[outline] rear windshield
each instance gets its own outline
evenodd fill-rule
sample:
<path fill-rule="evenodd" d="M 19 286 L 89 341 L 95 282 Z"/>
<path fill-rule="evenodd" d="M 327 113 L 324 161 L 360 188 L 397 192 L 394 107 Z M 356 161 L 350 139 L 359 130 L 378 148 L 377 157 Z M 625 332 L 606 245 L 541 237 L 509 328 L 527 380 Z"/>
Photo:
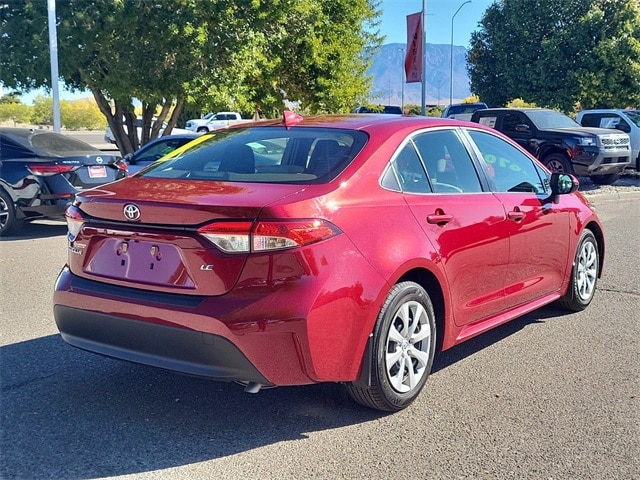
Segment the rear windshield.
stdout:
<path fill-rule="evenodd" d="M 368 136 L 363 132 L 354 130 L 323 128 L 248 127 L 238 129 L 218 130 L 191 143 L 185 148 L 176 151 L 140 173 L 141 177 L 269 183 L 325 183 L 336 177 L 353 159 L 366 143 Z"/>
<path fill-rule="evenodd" d="M 486 109 L 485 105 L 473 104 L 461 104 L 459 105 L 451 105 L 447 113 L 448 115 L 469 114 L 481 109 Z"/>
<path fill-rule="evenodd" d="M 69 136 L 60 134 L 54 132 L 38 131 L 33 132 L 27 129 L 16 129 L 11 135 L 26 146 L 29 146 L 43 154 L 48 155 L 65 154 L 76 151 L 85 152 L 92 152 L 97 151 L 94 147 L 84 142 L 75 139 Z"/>

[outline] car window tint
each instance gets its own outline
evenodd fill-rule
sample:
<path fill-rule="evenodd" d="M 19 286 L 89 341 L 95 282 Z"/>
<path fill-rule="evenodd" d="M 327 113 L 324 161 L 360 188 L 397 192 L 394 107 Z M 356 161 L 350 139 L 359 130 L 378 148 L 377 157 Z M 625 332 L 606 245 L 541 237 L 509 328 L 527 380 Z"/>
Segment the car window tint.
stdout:
<path fill-rule="evenodd" d="M 287 129 L 283 127 L 255 128 L 248 127 L 218 131 L 176 155 L 163 160 L 142 174 L 147 177 L 182 178 L 197 180 L 215 180 L 268 183 L 325 183 L 336 177 L 353 159 L 366 143 L 368 135 L 362 131 L 324 128 L 303 128 Z"/>
<path fill-rule="evenodd" d="M 31 145 L 43 153 L 58 154 L 64 154 L 75 151 L 98 151 L 94 147 L 81 141 L 75 139 L 69 136 L 61 135 L 55 133 L 43 132 L 33 133 L 30 139 Z"/>
<path fill-rule="evenodd" d="M 487 170 L 495 185 L 497 192 L 518 192 L 547 193 L 547 188 L 545 187 L 546 177 L 543 170 L 531 159 L 513 145 L 498 137 L 485 132 L 470 130 L 469 134 L 481 153 L 483 158 L 487 165 Z"/>
<path fill-rule="evenodd" d="M 439 193 L 470 192 L 480 192 L 482 189 L 476 169 L 467 150 L 455 130 L 442 130 L 416 135 L 413 139 L 426 167 L 431 183 L 434 192 Z"/>
<path fill-rule="evenodd" d="M 392 165 L 396 173 L 399 182 L 403 191 L 410 193 L 427 193 L 432 191 L 428 181 L 426 173 L 422 163 L 412 143 L 408 142 L 400 151 L 393 160 Z"/>

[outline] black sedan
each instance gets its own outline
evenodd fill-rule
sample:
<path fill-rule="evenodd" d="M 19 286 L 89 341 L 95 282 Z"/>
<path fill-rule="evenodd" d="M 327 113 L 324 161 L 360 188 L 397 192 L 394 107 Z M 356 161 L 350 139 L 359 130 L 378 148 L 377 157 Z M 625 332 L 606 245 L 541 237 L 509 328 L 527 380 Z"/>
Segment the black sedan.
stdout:
<path fill-rule="evenodd" d="M 164 136 L 160 137 L 149 142 L 133 153 L 126 154 L 124 158 L 128 163 L 129 174 L 134 173 L 144 167 L 185 144 L 202 135 L 199 133 L 187 133 L 185 134 L 180 134 Z"/>
<path fill-rule="evenodd" d="M 49 131 L 24 128 L 0 128 L 0 236 L 6 236 L 18 230 L 23 221 L 46 218 L 62 218 L 67 207 L 77 192 L 122 178 L 127 175 L 127 164 L 118 156 L 106 154 L 90 145 L 67 136 Z"/>

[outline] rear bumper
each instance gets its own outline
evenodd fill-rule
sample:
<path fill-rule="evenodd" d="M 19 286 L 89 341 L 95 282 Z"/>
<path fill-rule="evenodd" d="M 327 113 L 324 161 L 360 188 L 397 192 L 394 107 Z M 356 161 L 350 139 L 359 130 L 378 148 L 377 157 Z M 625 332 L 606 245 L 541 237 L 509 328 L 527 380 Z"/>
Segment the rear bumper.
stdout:
<path fill-rule="evenodd" d="M 301 385 L 322 382 L 354 381 L 358 376 L 363 353 L 383 298 L 377 298 L 385 283 L 373 275 L 363 275 L 372 282 L 363 281 L 362 272 L 371 267 L 363 258 L 351 256 L 351 261 L 326 262 L 335 266 L 315 276 L 302 274 L 294 268 L 286 269 L 290 277 L 265 284 L 256 273 L 267 266 L 262 257 L 250 258 L 236 287 L 224 295 L 206 296 L 138 289 L 80 277 L 64 267 L 57 279 L 53 298 L 55 319 L 64 340 L 76 347 L 117 358 L 225 381 L 255 382 L 264 385 Z M 309 272 L 324 266 L 308 252 Z M 291 253 L 303 261 L 305 257 L 297 253 Z M 284 266 L 291 267 L 292 263 L 284 262 Z"/>
<path fill-rule="evenodd" d="M 224 381 L 234 380 L 259 383 L 266 386 L 272 384 L 262 376 L 241 351 L 228 340 L 220 336 L 157 324 L 136 321 L 113 315 L 56 305 L 54 309 L 55 320 L 63 339 L 70 345 L 99 354 L 174 371 Z"/>

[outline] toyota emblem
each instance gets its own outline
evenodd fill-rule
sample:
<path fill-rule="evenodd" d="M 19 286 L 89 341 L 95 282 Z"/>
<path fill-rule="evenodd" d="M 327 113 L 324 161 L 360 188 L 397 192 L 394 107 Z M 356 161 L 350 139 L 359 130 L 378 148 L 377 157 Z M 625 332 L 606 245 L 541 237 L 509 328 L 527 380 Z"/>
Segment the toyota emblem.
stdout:
<path fill-rule="evenodd" d="M 134 204 L 126 204 L 124 207 L 123 212 L 126 219 L 132 221 L 138 220 L 140 218 L 141 214 L 140 210 L 138 206 Z"/>
<path fill-rule="evenodd" d="M 98 164 L 102 164 L 103 162 L 103 158 L 99 156 L 97 158 L 96 156 L 96 161 Z"/>

